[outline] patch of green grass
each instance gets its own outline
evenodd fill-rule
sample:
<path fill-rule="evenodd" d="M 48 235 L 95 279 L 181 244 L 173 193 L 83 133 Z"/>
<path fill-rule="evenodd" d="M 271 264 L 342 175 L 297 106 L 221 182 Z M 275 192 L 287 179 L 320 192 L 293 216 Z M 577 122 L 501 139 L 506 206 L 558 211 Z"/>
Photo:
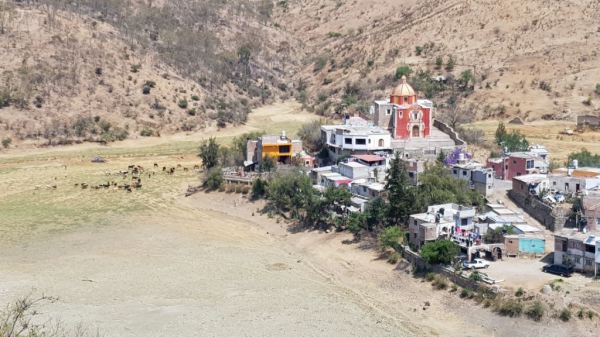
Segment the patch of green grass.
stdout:
<path fill-rule="evenodd" d="M 542 318 L 545 312 L 545 308 L 541 302 L 539 301 L 535 301 L 526 309 L 525 313 L 529 318 L 534 320 L 535 321 L 540 321 Z"/>
<path fill-rule="evenodd" d="M 572 313 L 570 309 L 566 308 L 560 312 L 559 317 L 561 320 L 566 322 L 570 320 L 572 316 Z"/>
<path fill-rule="evenodd" d="M 501 301 L 501 302 L 497 309 L 496 309 L 499 314 L 506 316 L 513 317 L 517 317 L 521 315 L 523 313 L 524 309 L 523 303 L 517 300 L 513 299 L 505 299 Z"/>

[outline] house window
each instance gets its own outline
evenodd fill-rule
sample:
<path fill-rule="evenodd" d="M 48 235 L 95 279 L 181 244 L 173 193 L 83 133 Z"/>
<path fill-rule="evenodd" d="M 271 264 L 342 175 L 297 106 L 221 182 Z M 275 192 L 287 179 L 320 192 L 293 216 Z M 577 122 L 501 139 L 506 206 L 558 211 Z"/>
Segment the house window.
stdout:
<path fill-rule="evenodd" d="M 408 97 L 404 97 L 404 103 L 407 104 L 408 104 Z"/>
<path fill-rule="evenodd" d="M 345 138 L 344 141 L 345 144 L 347 144 L 351 145 L 352 143 L 352 138 Z"/>
<path fill-rule="evenodd" d="M 521 172 L 520 174 L 518 171 L 517 176 L 521 176 Z"/>
<path fill-rule="evenodd" d="M 466 219 L 461 219 L 461 226 L 467 226 L 468 224 L 468 219 L 464 218 Z"/>
<path fill-rule="evenodd" d="M 586 265 L 587 266 L 592 266 L 593 264 L 592 262 L 594 261 L 591 259 L 585 259 Z"/>
<path fill-rule="evenodd" d="M 516 160 L 513 160 L 513 164 L 516 165 Z"/>
<path fill-rule="evenodd" d="M 524 184 L 520 184 L 522 185 L 520 187 L 522 191 L 524 188 Z"/>
<path fill-rule="evenodd" d="M 417 233 L 415 231 L 414 236 L 414 238 L 417 238 Z"/>
<path fill-rule="evenodd" d="M 366 145 L 366 139 L 356 139 L 355 142 L 356 145 Z"/>
<path fill-rule="evenodd" d="M 386 114 L 387 115 L 391 115 L 392 112 L 391 109 L 387 109 Z"/>
<path fill-rule="evenodd" d="M 457 171 L 455 168 L 453 171 L 454 176 L 455 175 L 457 175 Z"/>
<path fill-rule="evenodd" d="M 563 241 L 562 244 L 562 251 L 565 252 L 567 251 L 567 241 Z"/>
<path fill-rule="evenodd" d="M 414 220 L 414 225 L 417 226 L 417 220 Z"/>
<path fill-rule="evenodd" d="M 363 186 L 363 193 L 366 193 L 367 191 L 367 187 L 365 186 Z"/>
<path fill-rule="evenodd" d="M 575 263 L 577 264 L 581 264 L 581 257 L 577 256 L 575 256 Z"/>
<path fill-rule="evenodd" d="M 403 118 L 403 111 L 397 111 L 398 113 L 398 118 L 401 118 L 399 119 Z"/>
<path fill-rule="evenodd" d="M 488 185 L 488 189 L 491 189 L 492 188 L 491 184 L 489 187 Z"/>
<path fill-rule="evenodd" d="M 467 172 L 465 171 L 461 172 L 463 173 L 463 176 L 467 176 Z"/>
<path fill-rule="evenodd" d="M 526 167 L 527 169 L 531 169 L 534 168 L 534 161 L 532 160 L 528 161 L 527 160 Z"/>
<path fill-rule="evenodd" d="M 492 178 L 491 174 L 488 174 L 488 178 Z"/>
<path fill-rule="evenodd" d="M 553 186 L 556 186 L 556 182 L 553 182 Z"/>
<path fill-rule="evenodd" d="M 508 170 L 508 165 L 505 165 L 505 170 Z"/>
<path fill-rule="evenodd" d="M 384 140 L 382 139 L 381 138 L 378 142 L 378 146 L 381 147 L 385 146 L 384 145 Z"/>
<path fill-rule="evenodd" d="M 596 218 L 596 224 L 600 224 L 600 218 Z"/>
<path fill-rule="evenodd" d="M 371 144 L 371 139 L 368 139 L 368 143 Z"/>
<path fill-rule="evenodd" d="M 569 188 L 569 183 L 565 183 L 565 190 L 568 190 Z"/>

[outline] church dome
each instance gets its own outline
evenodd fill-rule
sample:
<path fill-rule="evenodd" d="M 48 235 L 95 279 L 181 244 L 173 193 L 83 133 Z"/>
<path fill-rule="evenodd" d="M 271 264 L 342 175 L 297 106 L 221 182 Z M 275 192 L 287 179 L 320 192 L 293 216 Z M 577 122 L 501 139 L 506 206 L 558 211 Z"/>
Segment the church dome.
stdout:
<path fill-rule="evenodd" d="M 392 96 L 414 96 L 415 92 L 413 88 L 408 84 L 406 80 L 406 76 L 402 76 L 401 81 L 401 83 L 396 86 L 392 93 Z"/>

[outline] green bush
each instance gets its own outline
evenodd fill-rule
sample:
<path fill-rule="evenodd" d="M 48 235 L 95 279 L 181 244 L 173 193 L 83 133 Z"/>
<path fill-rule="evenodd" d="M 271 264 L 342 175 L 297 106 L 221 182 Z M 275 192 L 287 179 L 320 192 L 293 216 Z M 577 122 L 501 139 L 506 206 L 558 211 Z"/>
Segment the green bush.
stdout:
<path fill-rule="evenodd" d="M 152 88 L 154 88 L 156 86 L 156 82 L 155 81 L 147 80 L 145 82 L 145 86 Z"/>
<path fill-rule="evenodd" d="M 12 139 L 11 138 L 7 138 L 2 140 L 2 144 L 4 148 L 8 148 L 10 145 L 12 141 Z"/>
<path fill-rule="evenodd" d="M 461 290 L 460 297 L 463 298 L 472 298 L 474 296 L 474 292 L 473 291 L 469 289 L 464 288 Z"/>
<path fill-rule="evenodd" d="M 267 180 L 257 179 L 253 181 L 252 190 L 252 194 L 254 198 L 259 198 L 265 195 L 265 194 L 267 187 Z"/>
<path fill-rule="evenodd" d="M 425 280 L 428 282 L 432 282 L 435 278 L 436 274 L 430 272 L 425 275 Z"/>
<path fill-rule="evenodd" d="M 147 130 L 145 129 L 141 131 L 140 135 L 144 137 L 149 137 L 153 136 L 154 132 L 153 130 L 149 129 Z"/>
<path fill-rule="evenodd" d="M 196 114 L 196 109 L 190 109 L 187 111 L 188 115 L 193 116 L 197 115 Z"/>
<path fill-rule="evenodd" d="M 236 184 L 235 187 L 235 192 L 237 193 L 241 193 L 243 190 L 243 186 L 238 184 Z"/>
<path fill-rule="evenodd" d="M 178 106 L 183 109 L 186 109 L 188 106 L 188 101 L 185 99 L 183 99 L 179 101 Z"/>
<path fill-rule="evenodd" d="M 396 252 L 394 252 L 390 254 L 388 258 L 388 263 L 392 264 L 396 264 L 401 260 L 401 256 L 400 253 Z"/>
<path fill-rule="evenodd" d="M 520 302 L 514 299 L 504 299 L 506 300 L 502 300 L 498 308 L 497 309 L 498 313 L 505 316 L 513 317 L 517 317 L 521 315 L 523 313 L 524 309 L 523 303 Z"/>
<path fill-rule="evenodd" d="M 247 194 L 249 193 L 251 189 L 250 186 L 243 186 L 242 190 L 242 194 Z"/>
<path fill-rule="evenodd" d="M 221 189 L 220 188 L 224 183 L 223 174 L 222 169 L 218 167 L 215 167 L 209 171 L 208 172 L 205 182 L 206 186 L 211 190 Z"/>
<path fill-rule="evenodd" d="M 529 306 L 525 312 L 525 313 L 529 318 L 534 320 L 536 321 L 540 321 L 545 313 L 545 309 L 543 305 L 540 301 L 535 301 Z"/>
<path fill-rule="evenodd" d="M 331 84 L 333 81 L 333 79 L 327 78 L 326 77 L 323 81 L 323 84 L 326 85 Z"/>
<path fill-rule="evenodd" d="M 132 65 L 131 68 L 131 72 L 136 73 L 141 69 L 141 65 L 139 64 L 135 64 L 137 65 Z"/>
<path fill-rule="evenodd" d="M 481 274 L 479 272 L 475 271 L 476 272 L 472 272 L 469 276 L 469 280 L 470 279 L 474 281 L 480 281 L 481 279 Z"/>
<path fill-rule="evenodd" d="M 101 67 L 99 67 L 95 69 L 95 74 L 98 75 L 102 75 L 103 71 Z"/>
<path fill-rule="evenodd" d="M 586 316 L 590 319 L 592 319 L 595 315 L 595 313 L 593 312 L 594 311 L 588 310 L 586 314 Z"/>
<path fill-rule="evenodd" d="M 225 191 L 228 193 L 232 193 L 235 192 L 235 185 L 231 184 L 227 184 L 225 187 Z"/>
<path fill-rule="evenodd" d="M 566 322 L 570 320 L 572 316 L 572 313 L 570 309 L 566 308 L 560 312 L 559 318 L 564 321 Z"/>
<path fill-rule="evenodd" d="M 151 87 L 147 86 L 143 87 L 143 94 L 147 95 L 148 94 L 151 92 Z"/>
<path fill-rule="evenodd" d="M 524 294 L 524 291 L 522 287 L 518 288 L 518 289 L 515 294 L 515 296 L 520 297 Z"/>
<path fill-rule="evenodd" d="M 199 96 L 195 95 L 192 95 L 191 98 L 192 100 L 197 101 L 199 100 Z"/>

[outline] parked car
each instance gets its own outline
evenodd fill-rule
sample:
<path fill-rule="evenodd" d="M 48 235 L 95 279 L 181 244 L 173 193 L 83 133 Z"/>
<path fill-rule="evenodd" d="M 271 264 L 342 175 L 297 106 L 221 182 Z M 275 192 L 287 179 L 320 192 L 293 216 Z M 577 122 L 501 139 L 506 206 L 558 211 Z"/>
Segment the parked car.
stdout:
<path fill-rule="evenodd" d="M 563 265 L 557 264 L 551 264 L 543 267 L 542 270 L 543 272 L 555 274 L 565 277 L 569 277 L 572 276 L 573 272 L 573 267 L 568 267 Z"/>
<path fill-rule="evenodd" d="M 485 268 L 486 270 L 489 266 L 489 262 L 486 261 L 482 259 L 474 259 L 473 261 L 469 262 L 467 261 L 463 262 L 463 267 L 466 269 L 480 269 Z"/>
<path fill-rule="evenodd" d="M 93 161 L 91 162 L 96 163 L 106 163 L 106 160 L 102 158 L 97 157 L 91 160 Z"/>

